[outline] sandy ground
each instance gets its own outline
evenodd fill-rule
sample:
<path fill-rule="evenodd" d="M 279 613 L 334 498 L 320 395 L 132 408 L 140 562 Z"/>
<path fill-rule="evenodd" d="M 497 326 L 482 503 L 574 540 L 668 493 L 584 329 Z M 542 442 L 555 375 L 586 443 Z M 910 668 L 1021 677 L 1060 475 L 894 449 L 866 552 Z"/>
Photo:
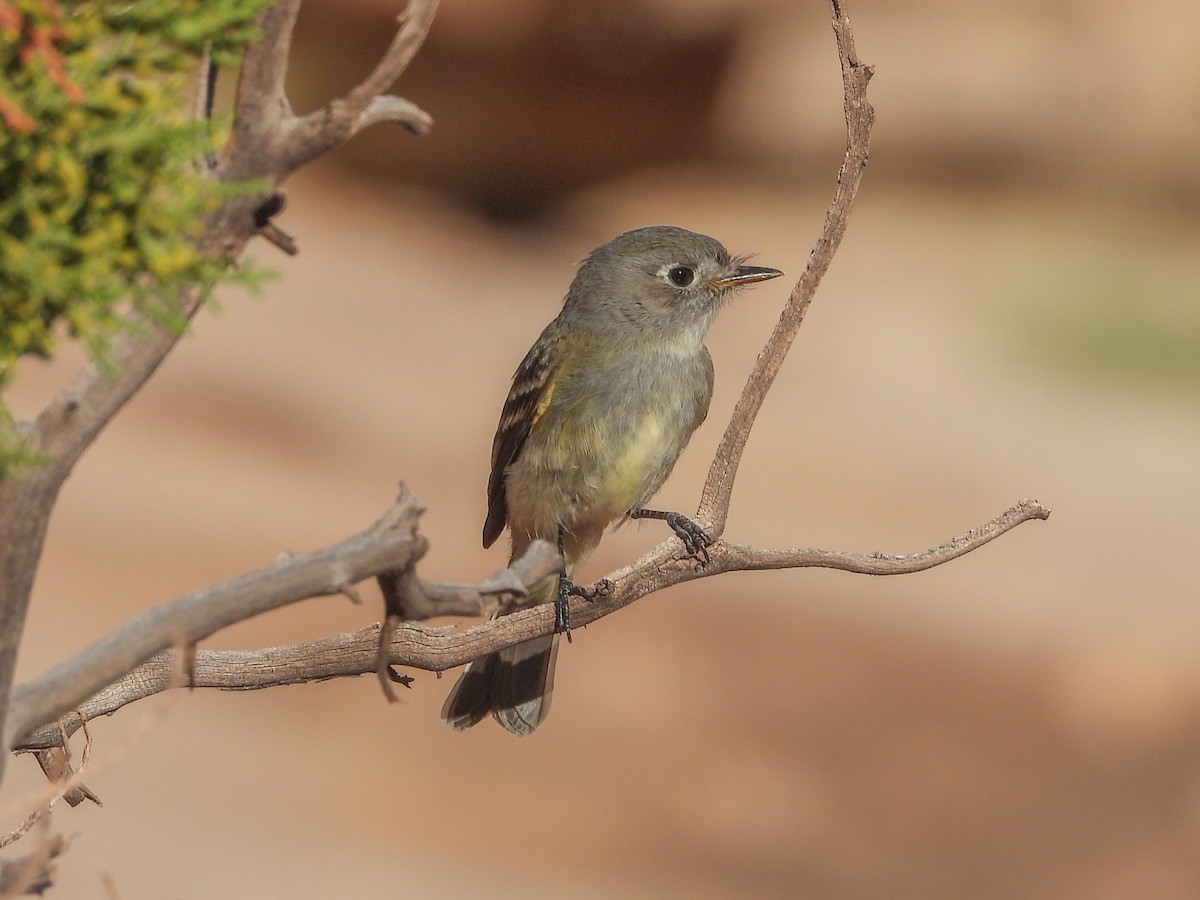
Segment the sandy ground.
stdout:
<path fill-rule="evenodd" d="M 126 898 L 401 896 L 474 897 L 870 897 L 1185 898 L 1200 895 L 1200 527 L 1196 381 L 1137 382 L 1101 353 L 1072 369 L 1041 339 L 1065 323 L 1068 336 L 1103 317 L 1174 316 L 1178 332 L 1192 326 L 1199 257 L 1196 224 L 1148 208 L 1001 190 L 936 191 L 868 181 L 846 240 L 755 429 L 739 476 L 727 537 L 756 545 L 913 552 L 971 528 L 1027 495 L 1055 512 L 937 571 L 883 580 L 817 570 L 724 576 L 654 595 L 582 632 L 560 655 L 553 716 L 531 740 L 516 740 L 488 723 L 459 736 L 437 721 L 449 682 L 421 672 L 400 705 L 387 706 L 370 678 L 241 695 L 198 692 L 154 699 L 96 724 L 92 784 L 106 805 L 61 811 L 54 824 L 76 835 L 57 896 L 101 897 L 100 873 L 110 873 Z M 830 194 L 753 170 L 690 165 L 647 169 L 588 188 L 541 227 L 501 227 L 419 188 L 353 181 L 327 165 L 294 181 L 284 225 L 299 235 L 301 256 L 282 261 L 264 244 L 255 256 L 281 273 L 259 298 L 226 295 L 80 464 L 61 497 L 43 563 L 19 675 L 31 676 L 148 605 L 351 534 L 384 510 L 402 479 L 426 505 L 424 577 L 469 580 L 502 566 L 505 551 L 479 549 L 490 438 L 514 366 L 556 307 L 581 255 L 622 229 L 665 220 L 695 229 L 798 275 Z M 729 409 L 787 294 L 783 281 L 759 287 L 722 314 L 710 336 L 719 386 L 710 415 L 660 496 L 663 507 L 691 509 Z M 373 591 L 365 607 L 322 598 L 232 629 L 208 646 L 258 647 L 355 629 L 379 618 Z M 596 578 L 654 545 L 661 531 L 650 522 L 609 536 L 584 575 Z M 72 371 L 70 352 L 52 366 L 27 365 L 10 398 L 27 415 Z M 19 759 L 2 799 L 14 823 L 36 767 Z M 1122 305 L 1100 304 L 1098 286 L 1127 279 L 1137 286 Z"/>

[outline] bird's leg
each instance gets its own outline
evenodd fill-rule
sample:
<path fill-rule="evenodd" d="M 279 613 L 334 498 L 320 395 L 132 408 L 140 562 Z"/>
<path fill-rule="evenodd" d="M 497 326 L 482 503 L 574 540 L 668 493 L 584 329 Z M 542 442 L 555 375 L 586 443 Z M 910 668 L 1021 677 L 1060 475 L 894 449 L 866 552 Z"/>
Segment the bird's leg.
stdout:
<path fill-rule="evenodd" d="M 565 634 L 568 642 L 572 642 L 570 620 L 569 597 L 578 596 L 590 602 L 598 598 L 607 596 L 614 585 L 607 579 L 601 579 L 592 588 L 572 583 L 565 573 L 565 556 L 563 544 L 563 530 L 560 525 L 558 529 L 557 545 L 564 562 L 564 570 L 558 574 L 558 589 L 555 601 L 555 632 Z"/>
<path fill-rule="evenodd" d="M 696 559 L 701 567 L 707 565 L 710 559 L 706 548 L 713 543 L 712 538 L 698 525 L 680 513 L 647 509 L 634 507 L 627 515 L 632 519 L 655 519 L 665 521 L 682 543 L 690 556 Z"/>
<path fill-rule="evenodd" d="M 566 574 L 566 563 L 564 549 L 564 532 L 560 523 L 557 532 L 557 548 L 563 560 L 563 569 L 559 572 L 556 598 L 555 603 L 555 633 L 565 633 L 568 642 L 572 642 L 570 623 L 570 615 L 569 600 L 574 586 L 569 580 Z"/>

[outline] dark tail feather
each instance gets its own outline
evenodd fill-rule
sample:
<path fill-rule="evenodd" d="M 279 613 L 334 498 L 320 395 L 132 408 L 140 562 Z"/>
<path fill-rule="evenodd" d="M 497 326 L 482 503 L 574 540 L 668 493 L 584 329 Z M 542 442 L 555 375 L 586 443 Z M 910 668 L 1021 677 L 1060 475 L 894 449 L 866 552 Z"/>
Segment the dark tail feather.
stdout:
<path fill-rule="evenodd" d="M 548 714 L 552 697 L 554 670 L 558 647 L 558 634 L 527 641 L 501 651 L 492 678 L 492 715 L 506 730 L 518 735 L 529 735 Z"/>
<path fill-rule="evenodd" d="M 469 664 L 448 697 L 441 714 L 442 720 L 457 730 L 463 730 L 481 721 L 489 712 L 506 730 L 519 735 L 529 735 L 548 714 L 552 695 L 554 668 L 558 645 L 558 635 L 551 635 L 530 640 L 477 660 Z"/>
<path fill-rule="evenodd" d="M 488 715 L 491 710 L 491 688 L 498 656 L 494 654 L 475 660 L 467 666 L 453 688 L 442 708 L 441 717 L 444 722 L 459 731 L 464 730 L 476 724 Z"/>

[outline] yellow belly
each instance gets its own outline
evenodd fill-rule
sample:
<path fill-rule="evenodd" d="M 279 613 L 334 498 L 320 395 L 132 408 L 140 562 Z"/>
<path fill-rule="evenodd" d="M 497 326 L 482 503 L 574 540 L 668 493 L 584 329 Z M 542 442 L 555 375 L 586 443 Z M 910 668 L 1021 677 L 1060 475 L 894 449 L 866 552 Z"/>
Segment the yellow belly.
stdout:
<path fill-rule="evenodd" d="M 660 416 L 647 413 L 621 448 L 614 447 L 611 461 L 601 470 L 596 499 L 616 517 L 623 514 L 644 498 L 646 494 L 656 488 L 664 475 L 664 452 L 671 453 L 664 445 L 664 424 Z"/>

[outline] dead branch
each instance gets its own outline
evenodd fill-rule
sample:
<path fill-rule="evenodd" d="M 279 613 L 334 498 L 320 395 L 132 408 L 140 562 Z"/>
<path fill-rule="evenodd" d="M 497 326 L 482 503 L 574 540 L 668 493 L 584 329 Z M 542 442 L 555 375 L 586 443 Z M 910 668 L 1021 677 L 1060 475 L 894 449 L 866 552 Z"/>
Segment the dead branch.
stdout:
<path fill-rule="evenodd" d="M 491 613 L 498 601 L 506 597 L 517 598 L 524 597 L 529 589 L 545 576 L 559 572 L 563 564 L 556 548 L 547 541 L 534 541 L 521 559 L 477 584 L 426 581 L 418 578 L 398 579 L 395 572 L 386 573 L 378 579 L 385 598 L 385 607 L 406 621 L 417 621 L 442 616 L 485 616 Z"/>
<path fill-rule="evenodd" d="M 1027 520 L 1048 518 L 1050 510 L 1033 500 L 1024 500 L 985 524 L 933 548 L 909 555 L 843 552 L 812 549 L 760 550 L 718 541 L 709 547 L 710 563 L 699 569 L 693 558 L 681 556 L 679 542 L 672 538 L 638 561 L 607 576 L 609 590 L 593 600 L 576 598 L 571 601 L 571 622 L 583 627 L 649 594 L 669 586 L 729 572 L 765 569 L 815 567 L 836 569 L 852 573 L 878 575 L 905 574 L 942 564 L 984 545 Z M 390 663 L 439 672 L 468 662 L 480 656 L 554 631 L 554 611 L 549 605 L 521 611 L 452 634 L 407 622 L 397 630 L 390 646 Z M 667 547 L 666 561 L 655 567 L 646 565 L 646 560 L 656 556 Z"/>
<path fill-rule="evenodd" d="M 286 140 L 288 147 L 283 163 L 289 172 L 348 140 L 366 127 L 386 122 L 399 123 L 417 136 L 426 133 L 433 124 L 430 116 L 410 101 L 384 93 L 403 73 L 424 41 L 437 7 L 437 0 L 411 0 L 406 10 L 399 18 L 400 26 L 390 46 L 374 69 L 363 81 L 344 96 L 331 102 L 322 109 L 289 123 Z"/>
<path fill-rule="evenodd" d="M 62 797 L 72 808 L 88 800 L 99 806 L 103 806 L 102 801 L 89 787 L 77 779 L 78 772 L 72 766 L 69 753 L 66 748 L 69 736 L 63 727 L 60 731 L 61 742 L 58 746 L 36 750 L 33 754 L 48 781 L 53 784 L 70 781 L 70 785 L 62 792 Z M 84 726 L 86 719 L 81 718 L 80 723 Z"/>
<path fill-rule="evenodd" d="M 181 640 L 194 641 L 221 626 L 249 618 L 244 609 L 250 606 L 261 611 L 288 603 L 273 591 L 279 582 L 301 582 L 300 568 L 329 568 L 335 564 L 311 560 L 319 555 L 350 554 L 351 545 L 376 532 L 381 523 L 327 551 L 292 557 L 258 574 L 258 586 L 248 586 L 248 575 L 143 612 L 96 644 L 34 680 L 16 687 L 12 721 L 30 723 L 10 749 L 29 752 L 58 747 L 86 721 L 115 712 L 126 705 L 180 685 L 178 674 L 181 650 L 172 640 L 73 704 L 56 724 L 48 702 L 82 692 L 76 688 L 78 673 L 93 670 L 106 649 L 115 654 L 124 642 L 113 635 L 141 633 L 149 622 L 158 635 L 180 635 Z M 252 650 L 195 650 L 188 666 L 187 687 L 250 690 L 374 673 L 381 629 L 377 624 L 361 631 L 292 645 Z M 515 564 L 474 585 L 419 580 L 410 618 L 421 619 L 449 615 L 479 615 L 502 594 L 521 596 L 541 579 L 558 571 L 562 563 L 555 547 L 539 540 Z M 354 572 L 358 581 L 374 575 L 390 577 L 387 559 L 376 561 Z M 314 595 L 338 593 L 337 576 L 328 578 Z M 396 508 L 413 500 L 406 492 L 380 523 L 400 514 Z M 356 562 L 345 557 L 337 563 L 342 574 Z M 404 567 L 409 572 L 418 554 L 414 551 Z M 311 588 L 297 586 L 295 600 Z M 246 591 L 263 591 L 257 599 Z M 216 616 L 224 605 L 229 615 Z M 401 560 L 393 558 L 390 565 L 401 565 Z M 144 637 L 142 646 L 154 643 Z"/>
<path fill-rule="evenodd" d="M 394 505 L 370 528 L 332 547 L 306 554 L 287 557 L 264 569 L 236 577 L 150 609 L 136 616 L 86 649 L 13 690 L 4 746 L 12 747 L 14 739 L 43 724 L 59 718 L 148 659 L 177 643 L 191 645 L 225 627 L 287 604 L 314 597 L 340 593 L 344 587 L 393 568 L 408 567 L 426 551 L 426 542 L 415 531 L 421 510 L 412 494 L 403 488 Z"/>
<path fill-rule="evenodd" d="M 733 412 L 710 468 L 695 520 L 712 536 L 719 537 L 724 530 L 736 472 L 754 421 L 802 323 L 807 310 L 839 246 L 868 161 L 870 135 L 875 113 L 866 98 L 866 88 L 873 74 L 873 68 L 860 62 L 856 52 L 851 24 L 843 0 L 832 0 L 833 26 L 842 74 L 847 141 L 845 156 L 839 171 L 835 196 L 827 212 L 822 232 L 811 252 L 805 269 L 793 289 L 773 333 L 759 356 Z"/>
<path fill-rule="evenodd" d="M 301 0 L 282 0 L 266 10 L 259 23 L 263 38 L 247 51 L 240 74 L 234 107 L 235 125 L 228 152 L 217 168 L 221 178 L 238 180 L 268 176 L 279 180 L 319 156 L 342 144 L 367 127 L 391 121 L 420 136 L 432 127 L 432 118 L 409 100 L 383 93 L 403 74 L 426 37 L 437 7 L 437 0 L 412 0 L 398 20 L 400 24 L 393 41 L 372 72 L 344 96 L 307 115 L 295 116 L 283 90 L 291 38 Z"/>
<path fill-rule="evenodd" d="M 74 770 L 70 763 L 68 746 L 69 736 L 63 723 L 57 723 L 59 746 L 34 751 L 34 755 L 39 757 L 57 751 L 59 755 L 53 769 L 42 768 L 48 779 L 49 784 L 34 803 L 35 808 L 16 829 L 0 837 L 0 848 L 6 847 L 21 839 L 40 822 L 48 818 L 54 805 L 62 798 L 74 807 L 87 798 L 102 806 L 101 800 L 82 783 L 82 776 L 87 769 L 91 758 L 92 742 L 86 719 L 79 716 L 79 727 L 84 731 L 84 747 L 79 768 Z"/>
<path fill-rule="evenodd" d="M 718 541 L 709 547 L 710 564 L 699 570 L 691 559 L 671 558 L 658 570 L 670 573 L 665 585 L 648 577 L 641 561 L 609 575 L 613 587 L 606 596 L 591 600 L 572 600 L 572 621 L 581 627 L 604 617 L 662 587 L 729 572 L 767 569 L 817 567 L 871 575 L 907 574 L 940 565 L 978 548 L 1027 520 L 1048 518 L 1049 510 L 1035 501 L 1024 500 L 985 524 L 936 547 L 906 556 L 807 549 L 774 550 L 750 548 Z M 251 690 L 377 673 L 381 625 L 374 625 L 361 630 L 290 645 L 250 650 L 197 650 L 188 687 Z M 411 620 L 397 624 L 388 643 L 387 663 L 438 672 L 467 663 L 477 657 L 553 631 L 555 614 L 548 605 L 517 612 L 458 632 L 423 626 Z M 165 651 L 148 660 L 62 718 L 62 727 L 69 734 L 80 726 L 79 713 L 89 719 L 110 714 L 124 706 L 173 687 L 170 673 L 178 666 L 177 651 Z M 518 563 L 474 587 L 475 600 L 465 602 L 465 586 L 421 583 L 426 596 L 437 596 L 444 590 L 453 603 L 462 602 L 468 615 L 475 615 L 484 597 L 498 590 L 513 590 L 511 579 L 518 576 L 526 587 L 558 569 L 558 553 L 546 554 L 544 541 Z M 27 752 L 61 745 L 61 728 L 51 724 L 23 736 L 13 749 Z M 435 604 L 414 611 L 414 619 L 445 615 L 446 611 Z"/>

